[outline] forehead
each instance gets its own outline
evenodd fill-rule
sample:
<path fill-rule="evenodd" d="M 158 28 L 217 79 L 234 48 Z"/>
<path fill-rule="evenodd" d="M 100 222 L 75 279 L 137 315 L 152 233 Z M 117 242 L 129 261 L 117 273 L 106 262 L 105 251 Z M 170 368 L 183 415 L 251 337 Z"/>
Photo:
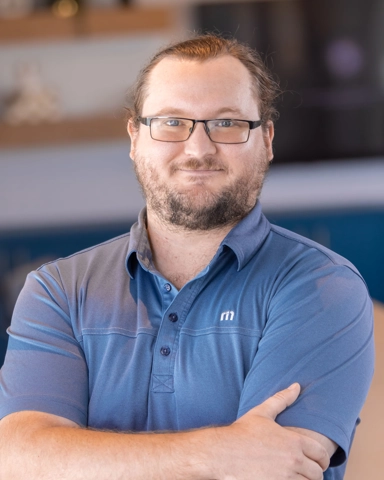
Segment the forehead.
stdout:
<path fill-rule="evenodd" d="M 143 115 L 155 115 L 164 110 L 177 110 L 197 117 L 198 111 L 202 113 L 225 108 L 238 110 L 247 114 L 253 111 L 252 119 L 255 115 L 254 111 L 257 107 L 255 91 L 250 73 L 240 61 L 232 56 L 227 55 L 216 58 L 202 61 L 181 59 L 176 57 L 168 57 L 163 59 L 154 67 L 149 76 L 143 107 Z"/>

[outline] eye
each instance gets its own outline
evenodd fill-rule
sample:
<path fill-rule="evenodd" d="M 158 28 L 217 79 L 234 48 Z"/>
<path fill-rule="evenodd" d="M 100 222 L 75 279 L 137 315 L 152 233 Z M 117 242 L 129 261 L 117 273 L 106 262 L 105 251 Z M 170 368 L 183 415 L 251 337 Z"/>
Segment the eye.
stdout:
<path fill-rule="evenodd" d="M 178 127 L 182 125 L 182 121 L 179 119 L 166 119 L 164 122 L 165 125 L 171 127 Z"/>
<path fill-rule="evenodd" d="M 222 128 L 228 128 L 233 127 L 235 126 L 235 122 L 233 120 L 229 119 L 223 119 L 221 120 L 216 120 L 215 123 L 215 127 Z"/>

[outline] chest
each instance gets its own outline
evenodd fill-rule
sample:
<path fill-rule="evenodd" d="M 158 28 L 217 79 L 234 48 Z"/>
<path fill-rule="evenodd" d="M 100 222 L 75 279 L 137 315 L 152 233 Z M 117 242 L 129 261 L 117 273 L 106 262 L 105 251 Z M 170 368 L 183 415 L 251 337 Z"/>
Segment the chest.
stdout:
<path fill-rule="evenodd" d="M 227 269 L 224 275 L 216 275 L 216 281 L 207 281 L 206 274 L 188 284 L 179 292 L 165 280 L 152 278 L 142 272 L 131 282 L 122 298 L 116 298 L 115 302 L 120 304 L 120 308 L 109 312 L 102 309 L 83 312 L 82 327 L 83 347 L 89 370 L 89 423 L 92 427 L 131 430 L 178 430 L 230 423 L 236 419 L 243 384 L 255 356 L 265 320 L 264 303 L 250 286 L 249 282 L 240 282 L 236 270 Z M 87 326 L 95 323 L 100 327 L 96 330 Z"/>

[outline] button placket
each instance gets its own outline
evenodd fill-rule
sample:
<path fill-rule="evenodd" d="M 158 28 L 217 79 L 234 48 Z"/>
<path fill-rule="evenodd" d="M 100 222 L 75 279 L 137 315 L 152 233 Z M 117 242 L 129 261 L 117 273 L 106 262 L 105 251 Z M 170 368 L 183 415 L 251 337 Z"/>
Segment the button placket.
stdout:
<path fill-rule="evenodd" d="M 178 293 L 176 289 L 168 282 L 163 280 L 161 284 L 161 291 L 163 307 L 163 314 L 167 311 L 170 306 L 175 299 Z"/>
<path fill-rule="evenodd" d="M 174 370 L 179 340 L 180 329 L 183 323 L 184 318 L 187 314 L 200 288 L 199 284 L 196 284 L 179 292 L 171 285 L 171 289 L 168 293 L 166 283 L 162 283 L 160 287 L 162 291 L 163 307 L 163 315 L 156 342 L 153 359 L 152 391 L 155 393 L 170 393 L 174 392 L 173 380 L 174 378 Z"/>

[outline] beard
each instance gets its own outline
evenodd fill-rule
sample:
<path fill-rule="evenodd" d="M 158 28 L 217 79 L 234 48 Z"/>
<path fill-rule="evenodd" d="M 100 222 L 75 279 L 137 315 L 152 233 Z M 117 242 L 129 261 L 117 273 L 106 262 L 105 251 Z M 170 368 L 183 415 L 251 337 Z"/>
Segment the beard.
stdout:
<path fill-rule="evenodd" d="M 247 215 L 255 205 L 261 191 L 264 179 L 269 167 L 267 156 L 263 151 L 264 155 L 259 157 L 250 168 L 245 170 L 242 176 L 237 178 L 220 191 L 215 193 L 204 187 L 204 179 L 195 180 L 191 179 L 191 187 L 183 191 L 170 186 L 160 179 L 158 172 L 153 168 L 154 162 L 137 155 L 134 164 L 135 172 L 148 206 L 157 216 L 159 220 L 169 226 L 178 227 L 191 231 L 207 231 L 230 225 L 234 225 Z M 210 170 L 219 169 L 226 170 L 221 162 L 211 157 L 207 157 L 201 160 L 194 158 L 188 160 L 179 165 L 171 166 L 171 176 L 180 168 Z"/>

